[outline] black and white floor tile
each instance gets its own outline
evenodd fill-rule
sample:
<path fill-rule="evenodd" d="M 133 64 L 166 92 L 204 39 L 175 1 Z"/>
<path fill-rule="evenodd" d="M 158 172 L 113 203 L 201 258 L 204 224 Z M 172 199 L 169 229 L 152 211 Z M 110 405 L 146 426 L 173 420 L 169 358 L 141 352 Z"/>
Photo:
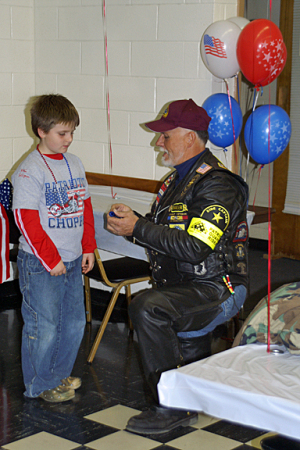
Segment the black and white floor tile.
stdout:
<path fill-rule="evenodd" d="M 129 417 L 147 408 L 152 398 L 143 378 L 136 337 L 129 333 L 123 307 L 116 308 L 92 364 L 87 364 L 87 356 L 100 323 L 99 319 L 102 312 L 95 308 L 93 325 L 87 325 L 84 337 L 74 369 L 73 374 L 82 378 L 82 387 L 76 391 L 74 400 L 59 404 L 49 404 L 40 399 L 26 400 L 23 396 L 23 387 L 20 352 L 22 322 L 19 299 L 7 292 L 7 286 L 0 288 L 0 450 L 183 450 L 242 450 L 261 449 L 260 443 L 263 438 L 271 434 L 266 430 L 258 430 L 199 414 L 198 423 L 190 427 L 180 427 L 167 434 L 156 436 L 139 436 L 124 430 Z M 256 303 L 265 293 L 267 281 L 266 268 L 267 262 L 260 252 L 258 257 L 250 254 L 250 262 L 253 275 L 251 289 L 258 293 L 257 298 L 249 297 L 248 309 L 254 307 Z M 284 260 L 273 264 L 276 284 L 292 281 L 291 274 L 299 273 L 300 261 L 292 262 Z M 226 348 L 231 343 L 215 336 L 214 347 L 220 351 L 222 345 Z"/>

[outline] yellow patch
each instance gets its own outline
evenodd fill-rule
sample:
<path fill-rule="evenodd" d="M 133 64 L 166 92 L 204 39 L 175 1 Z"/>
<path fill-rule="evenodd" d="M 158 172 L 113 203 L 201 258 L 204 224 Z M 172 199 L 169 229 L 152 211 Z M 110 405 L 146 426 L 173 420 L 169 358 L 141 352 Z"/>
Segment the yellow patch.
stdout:
<path fill-rule="evenodd" d="M 188 211 L 187 205 L 182 203 L 175 203 L 169 207 L 169 211 L 172 213 L 175 213 Z"/>
<path fill-rule="evenodd" d="M 207 245 L 213 250 L 223 235 L 223 231 L 219 228 L 210 222 L 202 218 L 192 218 L 191 222 L 187 231 L 189 234 L 195 237 L 203 242 Z"/>
<path fill-rule="evenodd" d="M 185 225 L 183 224 L 169 224 L 169 228 L 174 228 L 178 229 L 185 230 Z"/>
<path fill-rule="evenodd" d="M 217 158 L 216 158 L 218 161 L 218 166 L 227 170 L 230 170 Z"/>

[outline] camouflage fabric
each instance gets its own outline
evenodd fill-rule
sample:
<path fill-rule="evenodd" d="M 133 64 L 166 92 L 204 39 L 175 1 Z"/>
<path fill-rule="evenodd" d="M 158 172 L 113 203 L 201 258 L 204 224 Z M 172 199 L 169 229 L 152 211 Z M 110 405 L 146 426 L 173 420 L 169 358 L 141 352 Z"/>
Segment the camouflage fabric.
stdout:
<path fill-rule="evenodd" d="M 291 353 L 300 355 L 300 282 L 283 285 L 271 293 L 270 304 L 270 339 L 272 344 L 284 345 Z M 257 342 L 262 343 L 267 343 L 268 331 L 268 295 L 262 299 L 248 316 L 241 329 L 234 340 L 233 347 Z"/>

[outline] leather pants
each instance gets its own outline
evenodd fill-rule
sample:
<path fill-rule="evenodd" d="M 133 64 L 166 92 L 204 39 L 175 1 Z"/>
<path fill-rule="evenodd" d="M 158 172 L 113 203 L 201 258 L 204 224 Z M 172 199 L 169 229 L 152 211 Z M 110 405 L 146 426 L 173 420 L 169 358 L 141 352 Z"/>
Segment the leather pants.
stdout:
<path fill-rule="evenodd" d="M 145 290 L 135 296 L 129 307 L 129 314 L 138 337 L 138 341 L 145 375 L 156 401 L 158 402 L 157 385 L 162 372 L 172 369 L 210 355 L 210 335 L 189 339 L 182 339 L 177 336 L 177 332 L 200 330 L 209 324 L 222 310 L 220 305 L 228 296 L 228 292 L 222 284 L 214 283 L 206 284 L 190 281 L 184 283 Z"/>

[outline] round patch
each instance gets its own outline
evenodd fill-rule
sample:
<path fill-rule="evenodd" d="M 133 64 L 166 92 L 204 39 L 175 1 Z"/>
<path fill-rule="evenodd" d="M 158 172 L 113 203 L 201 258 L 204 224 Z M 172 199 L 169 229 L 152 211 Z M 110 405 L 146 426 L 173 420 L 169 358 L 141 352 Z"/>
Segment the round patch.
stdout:
<path fill-rule="evenodd" d="M 230 217 L 229 213 L 223 206 L 217 205 L 211 205 L 203 210 L 200 217 L 210 222 L 216 226 L 223 231 L 225 231 L 226 230 L 228 226 L 230 221 Z"/>

